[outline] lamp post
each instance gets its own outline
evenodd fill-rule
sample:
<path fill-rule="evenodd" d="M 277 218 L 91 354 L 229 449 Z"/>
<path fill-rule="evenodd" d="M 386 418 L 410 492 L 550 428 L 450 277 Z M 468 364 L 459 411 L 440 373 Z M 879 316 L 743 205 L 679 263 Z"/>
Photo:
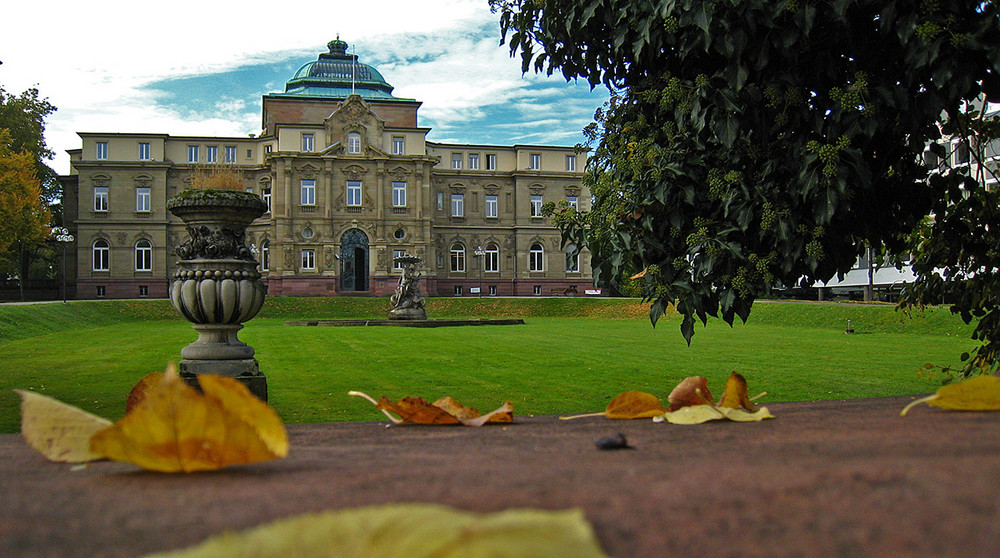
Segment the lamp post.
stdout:
<path fill-rule="evenodd" d="M 474 251 L 474 254 L 477 259 L 478 263 L 479 271 L 479 282 L 478 295 L 480 299 L 482 296 L 482 284 L 483 262 L 483 257 L 485 256 L 485 252 L 480 244 Z"/>
<path fill-rule="evenodd" d="M 51 234 L 56 238 L 54 239 L 62 245 L 62 262 L 61 266 L 62 284 L 62 296 L 64 304 L 67 302 L 66 275 L 66 259 L 67 245 L 75 240 L 75 237 L 64 227 L 55 227 L 51 229 Z"/>

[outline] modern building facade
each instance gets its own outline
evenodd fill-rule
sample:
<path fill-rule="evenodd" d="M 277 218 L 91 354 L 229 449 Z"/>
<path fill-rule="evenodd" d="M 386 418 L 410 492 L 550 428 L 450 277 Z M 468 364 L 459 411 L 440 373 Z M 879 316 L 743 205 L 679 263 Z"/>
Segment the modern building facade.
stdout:
<path fill-rule="evenodd" d="M 406 253 L 423 259 L 421 290 L 431 296 L 545 295 L 592 290 L 589 254 L 562 247 L 559 233 L 541 213 L 542 203 L 565 201 L 581 210 L 589 210 L 590 194 L 581 183 L 587 155 L 568 147 L 516 145 L 506 146 L 437 143 L 426 140 L 430 129 L 418 126 L 419 101 L 392 96 L 392 88 L 374 68 L 359 61 L 338 38 L 314 61 L 303 65 L 281 91 L 262 97 L 262 133 L 245 137 L 192 137 L 153 133 L 79 133 L 83 148 L 70 150 L 72 173 L 63 177 L 66 223 L 76 238 L 76 298 L 167 297 L 168 279 L 174 271 L 175 250 L 187 237 L 182 223 L 166 211 L 166 199 L 188 188 L 194 173 L 212 165 L 229 165 L 243 173 L 247 190 L 260 195 L 270 210 L 248 229 L 248 241 L 256 252 L 270 295 L 387 295 L 394 290 L 399 273 L 392 259 Z"/>

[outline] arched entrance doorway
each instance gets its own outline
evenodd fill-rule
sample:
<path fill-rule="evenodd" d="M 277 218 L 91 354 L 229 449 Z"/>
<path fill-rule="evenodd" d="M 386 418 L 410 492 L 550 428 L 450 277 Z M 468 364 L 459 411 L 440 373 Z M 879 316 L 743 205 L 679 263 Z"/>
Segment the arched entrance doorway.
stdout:
<path fill-rule="evenodd" d="M 369 242 L 367 235 L 359 229 L 354 228 L 345 232 L 341 239 L 341 291 L 368 291 L 368 264 Z"/>

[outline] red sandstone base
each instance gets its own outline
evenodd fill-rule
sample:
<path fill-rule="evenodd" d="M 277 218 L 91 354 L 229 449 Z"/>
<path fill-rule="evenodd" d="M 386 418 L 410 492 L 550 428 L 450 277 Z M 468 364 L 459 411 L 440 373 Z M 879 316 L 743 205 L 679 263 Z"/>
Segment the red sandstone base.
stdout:
<path fill-rule="evenodd" d="M 191 545 L 226 529 L 242 529 L 303 512 L 396 502 L 434 502 L 484 512 L 523 507 L 584 509 L 607 553 L 617 557 L 709 556 L 713 557 L 916 556 L 988 557 L 1000 555 L 1000 413 L 960 413 L 919 406 L 903 419 L 897 413 L 910 398 L 768 404 L 776 419 L 757 424 L 717 423 L 687 426 L 591 418 L 565 422 L 552 417 L 517 417 L 514 425 L 477 428 L 389 426 L 386 422 L 290 425 L 291 454 L 283 460 L 190 475 L 151 474 L 126 464 L 100 462 L 79 470 L 46 461 L 14 434 L 0 436 L 0 556 L 133 556 Z M 624 433 L 635 450 L 598 451 L 592 440 L 617 432 Z"/>

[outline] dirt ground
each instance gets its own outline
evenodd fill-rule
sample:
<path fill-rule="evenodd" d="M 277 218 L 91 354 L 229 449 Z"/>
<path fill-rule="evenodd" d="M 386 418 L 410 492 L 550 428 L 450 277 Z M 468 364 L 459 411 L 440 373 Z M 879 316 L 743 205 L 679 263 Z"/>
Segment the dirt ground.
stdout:
<path fill-rule="evenodd" d="M 0 434 L 0 557 L 132 556 L 188 546 L 228 529 L 242 529 L 303 512 L 396 502 L 433 502 L 481 512 L 527 507 L 550 509 L 583 508 L 607 554 L 617 557 L 727 556 L 811 557 L 1000 556 L 1000 413 L 962 413 L 921 406 L 902 419 L 897 413 L 911 398 L 767 404 L 777 418 L 759 423 L 712 423 L 696 426 L 590 418 L 563 422 L 552 416 L 516 417 L 516 424 L 483 428 L 387 426 L 387 422 L 289 425 L 292 450 L 286 459 L 192 475 L 148 473 L 127 464 L 98 462 L 81 469 L 49 462 L 29 448 L 17 434 Z M 599 451 L 593 444 L 595 438 L 622 432 L 635 450 Z"/>

